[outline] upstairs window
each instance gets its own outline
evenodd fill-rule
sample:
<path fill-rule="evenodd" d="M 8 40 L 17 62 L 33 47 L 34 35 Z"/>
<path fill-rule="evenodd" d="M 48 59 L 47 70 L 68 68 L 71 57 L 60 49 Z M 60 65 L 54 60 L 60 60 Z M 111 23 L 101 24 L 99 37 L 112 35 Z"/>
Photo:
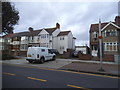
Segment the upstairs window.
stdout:
<path fill-rule="evenodd" d="M 112 36 L 117 36 L 117 31 L 115 30 L 106 30 L 106 35 L 107 37 Z"/>
<path fill-rule="evenodd" d="M 48 38 L 49 36 L 49 34 L 41 34 L 41 38 Z"/>
<path fill-rule="evenodd" d="M 98 38 L 98 32 L 93 32 L 92 37 L 93 38 Z"/>
<path fill-rule="evenodd" d="M 64 40 L 64 37 L 60 37 L 60 40 Z"/>

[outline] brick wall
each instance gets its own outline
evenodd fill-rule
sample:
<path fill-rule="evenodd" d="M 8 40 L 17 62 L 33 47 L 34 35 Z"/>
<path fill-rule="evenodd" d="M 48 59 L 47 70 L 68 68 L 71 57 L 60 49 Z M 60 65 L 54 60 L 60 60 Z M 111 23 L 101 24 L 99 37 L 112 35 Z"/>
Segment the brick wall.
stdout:
<path fill-rule="evenodd" d="M 67 52 L 64 51 L 63 54 L 63 58 L 67 58 L 65 59 L 71 58 L 74 50 L 70 49 L 67 49 Z"/>
<path fill-rule="evenodd" d="M 104 61 L 114 62 L 114 55 L 109 54 L 105 54 L 103 58 L 103 62 Z M 94 58 L 94 60 L 99 61 L 100 61 L 100 58 L 99 57 L 93 57 L 92 60 Z"/>
<path fill-rule="evenodd" d="M 89 54 L 79 54 L 78 57 L 80 60 L 91 60 L 92 56 Z"/>

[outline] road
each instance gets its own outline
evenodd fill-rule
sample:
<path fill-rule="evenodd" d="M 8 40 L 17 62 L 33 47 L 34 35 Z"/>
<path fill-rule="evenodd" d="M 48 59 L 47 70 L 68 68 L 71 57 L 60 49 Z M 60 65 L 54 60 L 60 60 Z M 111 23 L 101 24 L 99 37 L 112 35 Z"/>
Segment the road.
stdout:
<path fill-rule="evenodd" d="M 95 88 L 118 88 L 118 80 L 120 79 L 116 78 L 118 77 L 112 76 L 97 75 L 93 74 L 81 73 L 69 71 L 59 70 L 53 69 L 41 68 L 37 68 L 30 66 L 23 66 L 8 64 L 3 64 L 2 67 L 2 88 L 79 88 L 85 90 L 95 90 Z"/>

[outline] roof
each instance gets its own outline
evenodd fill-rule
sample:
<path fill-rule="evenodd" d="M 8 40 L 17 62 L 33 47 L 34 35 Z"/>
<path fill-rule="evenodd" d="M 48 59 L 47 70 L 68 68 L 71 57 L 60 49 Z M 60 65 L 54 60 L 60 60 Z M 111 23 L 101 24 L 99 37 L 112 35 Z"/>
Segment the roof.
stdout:
<path fill-rule="evenodd" d="M 3 38 L 10 38 L 15 37 L 28 36 L 33 36 L 37 35 L 42 31 L 40 30 L 36 30 L 34 31 L 28 32 L 30 31 L 26 32 L 22 32 L 10 34 L 4 35 Z"/>
<path fill-rule="evenodd" d="M 16 34 L 6 34 L 8 35 L 4 35 L 3 38 L 10 38 L 14 36 Z"/>
<path fill-rule="evenodd" d="M 91 24 L 90 28 L 90 32 L 99 31 L 99 23 L 95 24 Z M 101 29 L 105 27 L 106 25 L 110 23 L 116 25 L 118 25 L 114 22 L 110 22 L 112 21 L 108 22 L 101 23 Z"/>
<path fill-rule="evenodd" d="M 51 34 L 58 28 L 54 27 L 56 28 L 45 28 L 46 31 L 50 34 Z"/>
<path fill-rule="evenodd" d="M 68 33 L 72 31 L 63 31 L 61 32 L 56 36 L 62 36 L 70 34 Z"/>
<path fill-rule="evenodd" d="M 99 23 L 95 24 L 91 24 L 90 31 L 90 32 L 99 31 Z M 106 23 L 101 23 L 101 28 L 102 28 L 108 24 L 110 22 L 104 22 Z"/>
<path fill-rule="evenodd" d="M 28 36 L 35 36 L 39 34 L 43 29 L 40 29 L 38 30 L 36 30 L 23 32 L 16 33 L 4 35 L 3 38 L 10 38 L 15 37 Z M 46 28 L 43 30 L 45 30 L 50 34 L 51 34 L 58 28 L 54 27 L 56 28 Z"/>

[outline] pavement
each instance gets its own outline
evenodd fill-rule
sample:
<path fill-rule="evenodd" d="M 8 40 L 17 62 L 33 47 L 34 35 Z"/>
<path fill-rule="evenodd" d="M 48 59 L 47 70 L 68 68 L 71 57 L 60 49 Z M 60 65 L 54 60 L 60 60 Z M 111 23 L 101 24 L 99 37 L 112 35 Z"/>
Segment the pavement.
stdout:
<path fill-rule="evenodd" d="M 20 58 L 22 59 L 5 60 L 0 62 L 5 63 L 13 64 L 22 65 L 33 66 L 37 67 L 46 68 L 58 69 L 67 70 L 80 72 L 93 73 L 97 74 L 110 75 L 120 76 L 119 70 L 118 68 L 120 65 L 120 64 L 118 64 L 111 62 L 103 62 L 102 65 L 102 69 L 103 67 L 104 71 L 99 71 L 100 67 L 100 63 L 99 61 L 95 61 L 87 60 L 88 61 L 84 60 L 70 59 L 57 59 L 54 61 L 48 61 L 43 64 L 35 64 L 37 63 L 32 64 L 25 60 L 27 59 L 24 58 Z"/>

